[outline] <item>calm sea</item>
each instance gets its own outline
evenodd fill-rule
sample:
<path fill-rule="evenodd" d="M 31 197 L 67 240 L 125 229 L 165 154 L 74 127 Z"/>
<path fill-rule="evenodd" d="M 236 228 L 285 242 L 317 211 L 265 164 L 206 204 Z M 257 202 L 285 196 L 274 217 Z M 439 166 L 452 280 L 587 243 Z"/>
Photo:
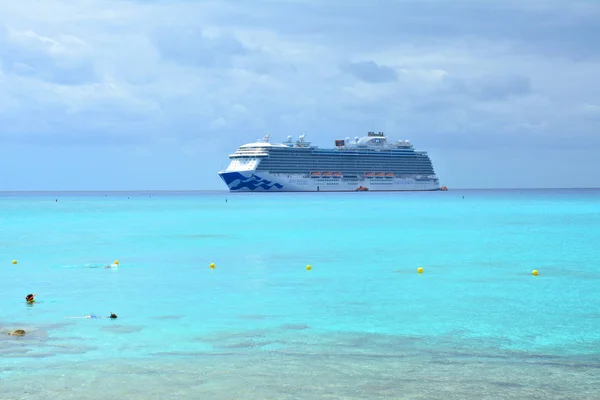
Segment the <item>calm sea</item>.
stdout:
<path fill-rule="evenodd" d="M 389 193 L 238 194 L 210 192 L 0 193 L 0 332 L 20 329 L 28 331 L 25 337 L 0 335 L 0 399 L 199 399 L 390 399 L 600 399 L 600 190 L 538 190 L 466 191 L 452 190 L 447 192 Z M 118 315 L 117 320 L 65 318 L 90 315 L 107 316 L 111 311 Z M 23 297 L 37 292 L 36 304 L 27 304 Z M 103 268 L 118 259 L 119 268 Z"/>

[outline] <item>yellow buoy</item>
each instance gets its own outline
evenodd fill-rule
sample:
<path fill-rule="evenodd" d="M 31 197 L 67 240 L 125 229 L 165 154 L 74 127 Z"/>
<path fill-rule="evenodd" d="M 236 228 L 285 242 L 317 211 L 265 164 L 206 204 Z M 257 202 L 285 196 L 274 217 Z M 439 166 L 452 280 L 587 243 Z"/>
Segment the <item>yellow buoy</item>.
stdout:
<path fill-rule="evenodd" d="M 216 264 L 212 263 L 208 266 L 212 269 L 215 269 L 215 265 Z"/>
<path fill-rule="evenodd" d="M 423 273 L 424 269 L 422 267 L 418 267 L 417 271 L 419 274 Z"/>
<path fill-rule="evenodd" d="M 113 264 L 118 265 L 119 265 L 119 261 L 117 260 L 116 259 L 113 263 Z"/>
<path fill-rule="evenodd" d="M 311 265 L 307 265 L 306 268 L 306 270 L 310 271 L 312 269 Z"/>
<path fill-rule="evenodd" d="M 533 276 L 538 276 L 539 273 L 538 270 L 533 270 L 532 273 Z"/>
<path fill-rule="evenodd" d="M 17 260 L 13 260 L 12 263 L 13 264 L 18 264 L 18 261 Z"/>

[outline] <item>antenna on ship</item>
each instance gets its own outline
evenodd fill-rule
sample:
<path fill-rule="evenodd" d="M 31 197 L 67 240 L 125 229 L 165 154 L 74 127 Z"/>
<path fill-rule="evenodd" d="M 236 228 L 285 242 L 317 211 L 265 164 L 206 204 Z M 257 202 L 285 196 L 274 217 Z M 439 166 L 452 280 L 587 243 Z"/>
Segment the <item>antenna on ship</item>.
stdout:
<path fill-rule="evenodd" d="M 305 148 L 310 146 L 310 142 L 306 142 L 305 139 L 305 134 L 301 134 L 296 142 L 295 148 L 296 147 L 301 147 Z"/>
<path fill-rule="evenodd" d="M 263 137 L 262 142 L 267 143 L 269 142 L 270 138 L 270 133 L 265 133 L 267 134 Z"/>

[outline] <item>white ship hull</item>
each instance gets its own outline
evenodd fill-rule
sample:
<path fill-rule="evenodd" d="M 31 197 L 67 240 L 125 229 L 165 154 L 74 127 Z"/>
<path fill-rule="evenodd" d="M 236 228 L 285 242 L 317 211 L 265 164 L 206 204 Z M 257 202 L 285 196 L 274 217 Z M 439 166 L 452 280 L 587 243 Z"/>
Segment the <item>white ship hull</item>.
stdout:
<path fill-rule="evenodd" d="M 357 178 L 337 177 L 311 177 L 307 175 L 295 174 L 275 174 L 264 171 L 256 171 L 252 170 L 238 171 L 226 170 L 218 174 L 227 185 L 230 191 L 243 192 L 258 192 L 262 191 L 275 192 L 336 192 L 364 190 L 373 191 L 435 191 L 440 189 L 437 179 L 425 178 L 374 177 L 370 178 L 362 177 Z"/>

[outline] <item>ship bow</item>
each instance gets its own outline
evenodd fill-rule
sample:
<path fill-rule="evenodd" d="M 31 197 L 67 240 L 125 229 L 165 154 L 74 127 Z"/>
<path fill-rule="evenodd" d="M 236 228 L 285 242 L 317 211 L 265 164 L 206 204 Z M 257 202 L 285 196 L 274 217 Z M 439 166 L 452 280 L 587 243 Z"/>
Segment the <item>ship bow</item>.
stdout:
<path fill-rule="evenodd" d="M 251 172 L 229 172 L 225 171 L 218 174 L 231 191 L 274 191 L 283 189 L 283 185 L 261 177 Z"/>

